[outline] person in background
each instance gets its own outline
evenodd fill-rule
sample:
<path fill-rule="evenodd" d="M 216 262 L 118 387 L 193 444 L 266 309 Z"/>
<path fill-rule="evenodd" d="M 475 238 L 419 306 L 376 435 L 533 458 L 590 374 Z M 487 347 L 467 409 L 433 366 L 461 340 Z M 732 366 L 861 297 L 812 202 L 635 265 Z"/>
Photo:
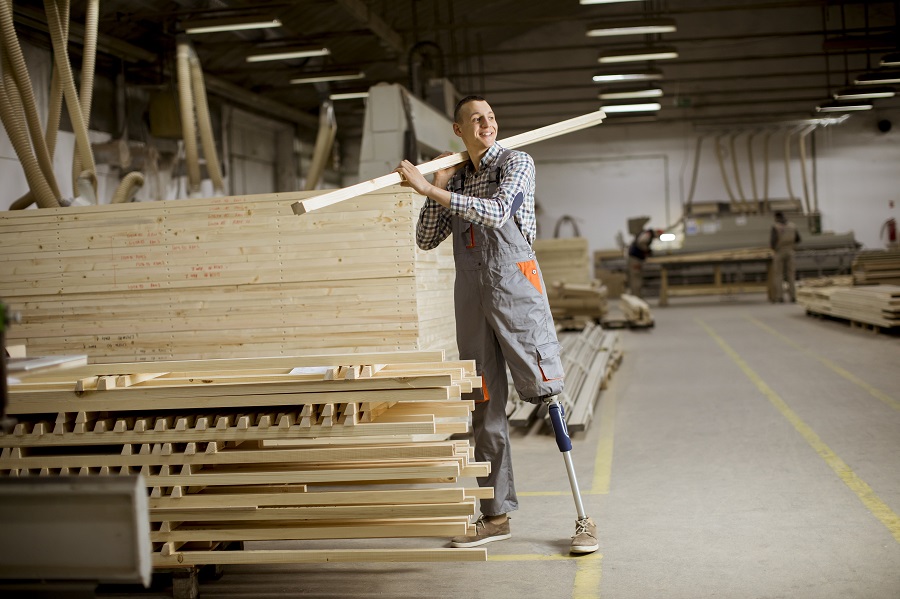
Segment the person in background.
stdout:
<path fill-rule="evenodd" d="M 795 245 L 801 241 L 797 227 L 786 219 L 783 213 L 779 211 L 774 214 L 775 221 L 771 230 L 770 241 L 770 247 L 776 253 L 773 260 L 772 277 L 774 287 L 773 302 L 778 303 L 784 302 L 784 291 L 783 280 L 787 280 L 789 297 L 791 302 L 796 302 L 795 278 L 796 274 L 795 261 Z"/>
<path fill-rule="evenodd" d="M 652 255 L 652 250 L 651 245 L 655 235 L 654 231 L 648 228 L 640 232 L 635 238 L 629 247 L 628 254 L 628 277 L 630 293 L 635 296 L 642 297 L 643 275 L 643 268 L 646 258 Z"/>

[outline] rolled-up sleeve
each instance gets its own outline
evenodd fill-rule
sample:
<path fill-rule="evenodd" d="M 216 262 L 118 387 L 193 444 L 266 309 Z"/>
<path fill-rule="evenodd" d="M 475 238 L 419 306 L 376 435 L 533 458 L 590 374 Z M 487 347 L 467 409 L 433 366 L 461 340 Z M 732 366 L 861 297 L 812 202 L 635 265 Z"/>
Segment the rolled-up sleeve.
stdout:
<path fill-rule="evenodd" d="M 449 236 L 452 230 L 451 212 L 430 198 L 427 198 L 420 212 L 416 229 L 416 244 L 423 250 L 429 250 L 436 247 Z"/>
<path fill-rule="evenodd" d="M 535 170 L 533 159 L 526 152 L 513 152 L 501 169 L 501 184 L 491 198 L 479 198 L 451 192 L 451 204 L 450 211 L 470 222 L 490 228 L 496 229 L 502 227 L 511 216 L 511 209 L 516 196 L 520 193 L 526 198 L 529 194 L 530 190 L 534 188 Z"/>

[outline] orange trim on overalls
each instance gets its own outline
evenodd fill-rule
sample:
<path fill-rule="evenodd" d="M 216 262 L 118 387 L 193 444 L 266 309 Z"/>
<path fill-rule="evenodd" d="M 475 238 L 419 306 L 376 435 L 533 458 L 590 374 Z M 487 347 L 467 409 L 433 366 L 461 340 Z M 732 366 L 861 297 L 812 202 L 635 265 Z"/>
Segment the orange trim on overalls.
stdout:
<path fill-rule="evenodd" d="M 475 403 L 483 403 L 489 401 L 490 397 L 486 381 L 484 378 L 483 374 L 481 375 L 482 381 L 482 391 L 483 399 L 479 401 L 475 401 Z"/>
<path fill-rule="evenodd" d="M 470 245 L 467 245 L 466 248 L 469 249 L 476 247 L 474 233 L 474 225 L 470 224 L 469 230 L 470 232 L 470 237 L 471 241 Z"/>
<path fill-rule="evenodd" d="M 543 294 L 540 276 L 537 269 L 537 264 L 535 260 L 531 260 L 524 262 L 518 262 L 517 264 L 520 270 L 538 291 L 538 292 Z"/>

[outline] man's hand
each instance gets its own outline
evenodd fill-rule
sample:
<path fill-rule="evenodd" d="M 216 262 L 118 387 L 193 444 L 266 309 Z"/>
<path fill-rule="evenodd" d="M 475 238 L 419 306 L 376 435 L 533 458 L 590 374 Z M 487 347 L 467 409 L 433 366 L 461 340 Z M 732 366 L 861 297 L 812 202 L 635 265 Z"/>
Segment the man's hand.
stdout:
<path fill-rule="evenodd" d="M 429 196 L 431 191 L 434 186 L 428 182 L 418 169 L 409 160 L 403 160 L 398 167 L 393 171 L 400 174 L 402 180 L 401 185 L 405 187 L 410 187 L 418 193 L 422 195 Z"/>
<path fill-rule="evenodd" d="M 433 184 L 428 182 L 415 165 L 404 159 L 394 171 L 401 175 L 401 186 L 410 187 L 418 193 L 432 199 L 446 208 L 450 208 L 451 200 L 451 193 L 445 189 L 451 177 L 464 165 L 463 164 L 455 165 L 435 172 Z M 437 158 L 442 158 L 453 154 L 451 153 L 444 153 Z"/>

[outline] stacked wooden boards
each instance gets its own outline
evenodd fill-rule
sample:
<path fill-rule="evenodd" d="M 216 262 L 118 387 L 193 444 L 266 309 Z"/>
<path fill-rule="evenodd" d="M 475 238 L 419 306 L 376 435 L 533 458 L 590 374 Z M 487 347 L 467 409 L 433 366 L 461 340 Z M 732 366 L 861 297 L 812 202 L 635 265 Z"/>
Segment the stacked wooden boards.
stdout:
<path fill-rule="evenodd" d="M 900 284 L 900 250 L 895 249 L 891 250 L 879 250 L 863 251 L 857 254 L 852 263 L 853 280 L 856 285 L 880 284 L 891 284 L 896 285 Z"/>
<path fill-rule="evenodd" d="M 215 550 L 230 541 L 342 539 L 465 535 L 470 529 L 469 517 L 475 513 L 475 498 L 491 495 L 492 489 L 467 489 L 456 484 L 459 478 L 487 475 L 490 464 L 475 462 L 467 441 L 444 441 L 450 433 L 467 431 L 472 402 L 460 400 L 460 395 L 481 384 L 472 361 L 444 361 L 442 352 L 406 352 L 402 353 L 101 364 L 27 377 L 10 388 L 9 414 L 19 421 L 11 434 L 0 434 L 0 476 L 142 475 L 149 492 L 154 566 L 259 562 L 484 560 L 484 550 L 313 549 L 233 552 Z"/>
<path fill-rule="evenodd" d="M 616 332 L 607 331 L 593 323 L 588 323 L 581 332 L 566 332 L 560 334 L 560 342 L 563 347 L 562 360 L 566 375 L 564 392 L 558 396 L 565 412 L 567 428 L 573 432 L 586 430 L 593 418 L 593 411 L 601 393 L 620 364 L 623 354 L 620 335 Z M 539 406 L 522 401 L 511 386 L 510 399 L 510 424 L 514 426 L 529 426 L 539 410 Z"/>
<path fill-rule="evenodd" d="M 900 326 L 900 285 L 872 285 L 860 286 L 838 285 L 799 285 L 797 296 L 798 302 L 809 313 L 844 319 L 854 323 L 860 323 L 883 328 L 891 328 Z"/>
<path fill-rule="evenodd" d="M 535 240 L 533 246 L 537 259 L 540 265 L 545 283 L 549 286 L 557 282 L 576 284 L 589 284 L 591 279 L 590 273 L 591 267 L 588 249 L 588 239 L 580 237 L 572 238 L 552 238 L 548 239 L 540 238 Z"/>
<path fill-rule="evenodd" d="M 619 306 L 625 317 L 625 321 L 632 327 L 650 327 L 654 325 L 654 322 L 650 308 L 646 301 L 639 297 L 629 294 L 623 294 L 620 298 Z"/>
<path fill-rule="evenodd" d="M 449 243 L 427 253 L 416 248 L 414 228 L 422 197 L 397 186 L 300 217 L 291 212 L 290 201 L 315 192 L 0 212 L 0 297 L 24 319 L 8 331 L 8 340 L 26 343 L 30 355 L 88 354 L 93 362 L 202 359 L 212 357 L 252 357 L 306 353 L 339 353 L 431 349 L 454 351 L 455 339 L 452 303 L 453 259 Z"/>

